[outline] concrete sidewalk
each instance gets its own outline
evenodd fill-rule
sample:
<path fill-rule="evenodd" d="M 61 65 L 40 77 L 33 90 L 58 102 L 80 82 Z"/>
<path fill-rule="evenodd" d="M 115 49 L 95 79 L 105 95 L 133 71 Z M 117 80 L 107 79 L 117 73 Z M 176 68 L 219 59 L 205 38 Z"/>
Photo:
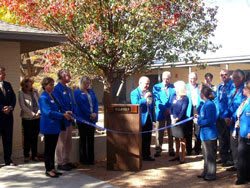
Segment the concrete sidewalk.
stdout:
<path fill-rule="evenodd" d="M 48 188 L 54 188 L 58 187 L 63 188 L 79 188 L 84 187 L 88 188 L 92 187 L 99 188 L 112 188 L 115 187 L 105 182 L 89 176 L 84 174 L 84 173 L 77 169 L 71 171 L 63 172 L 63 175 L 58 178 L 50 178 L 45 176 L 44 162 L 38 162 L 40 163 L 35 163 L 21 164 L 17 166 L 4 166 L 0 168 L 0 188 L 11 187 L 18 187 L 33 188 L 37 187 Z"/>

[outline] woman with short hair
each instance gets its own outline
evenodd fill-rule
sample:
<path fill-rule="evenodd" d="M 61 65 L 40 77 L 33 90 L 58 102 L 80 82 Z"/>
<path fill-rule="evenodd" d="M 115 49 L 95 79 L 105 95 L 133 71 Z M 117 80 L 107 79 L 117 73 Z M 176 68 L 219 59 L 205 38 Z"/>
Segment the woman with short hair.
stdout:
<path fill-rule="evenodd" d="M 52 92 L 54 88 L 54 80 L 50 77 L 46 77 L 42 80 L 41 84 L 44 91 L 42 93 L 39 99 L 39 104 L 41 112 L 40 128 L 40 132 L 44 135 L 44 157 L 45 165 L 46 173 L 45 171 L 46 176 L 53 178 L 57 177 L 63 173 L 61 173 L 56 171 L 55 168 L 55 151 L 58 139 L 59 134 L 61 130 L 61 124 L 64 119 L 70 120 L 72 119 L 71 114 L 71 112 L 65 111 L 67 112 L 63 113 L 60 111 L 60 107 L 58 103 L 55 98 L 54 96 L 53 98 Z"/>

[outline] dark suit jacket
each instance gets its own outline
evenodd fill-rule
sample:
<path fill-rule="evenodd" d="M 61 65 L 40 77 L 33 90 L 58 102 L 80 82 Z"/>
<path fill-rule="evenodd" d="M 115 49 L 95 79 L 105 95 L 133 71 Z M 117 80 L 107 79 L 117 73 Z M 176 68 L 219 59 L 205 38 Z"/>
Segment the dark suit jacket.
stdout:
<path fill-rule="evenodd" d="M 0 121 L 3 118 L 5 118 L 9 116 L 9 115 L 4 114 L 2 111 L 3 107 L 6 106 L 12 106 L 13 108 L 13 110 L 16 104 L 16 96 L 14 92 L 10 83 L 5 81 L 3 81 L 3 86 L 6 92 L 6 95 L 3 94 L 1 90 L 0 91 Z M 12 112 L 9 114 L 12 115 Z"/>

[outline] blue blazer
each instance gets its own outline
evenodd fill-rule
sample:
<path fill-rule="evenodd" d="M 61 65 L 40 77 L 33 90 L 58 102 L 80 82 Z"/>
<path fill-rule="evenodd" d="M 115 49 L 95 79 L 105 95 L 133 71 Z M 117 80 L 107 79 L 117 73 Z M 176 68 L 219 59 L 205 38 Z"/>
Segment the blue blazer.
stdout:
<path fill-rule="evenodd" d="M 250 133 L 250 98 L 248 98 L 245 105 L 242 110 L 242 114 L 241 112 L 239 120 L 240 122 L 240 137 L 247 138 L 247 134 Z"/>
<path fill-rule="evenodd" d="M 171 107 L 175 96 L 176 94 L 173 83 L 168 86 L 167 92 L 166 93 L 165 87 L 161 81 L 161 83 L 155 84 L 153 87 L 153 95 L 155 102 L 155 112 L 156 120 L 159 121 L 166 120 L 165 110 L 170 110 Z"/>
<path fill-rule="evenodd" d="M 216 93 L 215 103 L 217 111 L 217 117 L 222 119 L 230 117 L 228 106 L 229 96 L 230 98 L 230 93 L 233 88 L 233 84 L 232 80 L 229 80 L 225 85 L 222 83 L 218 85 Z"/>
<path fill-rule="evenodd" d="M 233 83 L 233 88 L 230 93 L 228 104 L 229 114 L 229 118 L 230 116 L 232 120 L 233 120 L 230 127 L 230 130 L 233 130 L 234 129 L 234 125 L 236 118 L 236 112 L 241 103 L 245 100 L 246 96 L 243 95 L 243 92 L 244 84 L 243 84 L 239 87 L 237 92 L 235 96 L 234 94 L 236 90 L 236 88 L 234 84 Z"/>
<path fill-rule="evenodd" d="M 200 127 L 200 139 L 203 141 L 213 140 L 217 139 L 216 118 L 216 107 L 213 101 L 209 100 L 207 100 L 201 108 L 200 111 L 198 118 L 198 122 L 197 122 Z"/>
<path fill-rule="evenodd" d="M 64 120 L 63 113 L 59 112 L 60 111 L 58 106 L 56 102 L 52 99 L 48 93 L 44 91 L 41 95 L 38 102 L 39 102 L 40 112 L 41 110 L 40 127 L 40 132 L 43 134 L 58 134 L 60 133 L 61 125 L 61 121 Z"/>
<path fill-rule="evenodd" d="M 141 121 L 142 126 L 143 126 L 147 123 L 146 122 L 148 115 L 150 116 L 152 122 L 156 121 L 155 120 L 154 115 L 154 100 L 152 100 L 152 104 L 149 107 L 149 111 L 148 113 L 147 107 L 147 103 L 145 98 L 143 98 L 142 92 L 140 88 L 138 86 L 137 88 L 133 90 L 130 94 L 131 104 L 139 104 L 140 109 Z"/>
<path fill-rule="evenodd" d="M 191 87 L 189 83 L 187 85 L 186 83 L 187 92 L 187 96 L 189 100 L 187 111 L 187 117 L 191 117 L 192 113 L 192 105 L 193 107 L 191 96 Z M 198 109 L 200 105 L 201 101 L 200 95 L 200 91 L 201 90 L 197 89 L 197 97 L 198 95 L 197 100 L 197 104 L 196 108 Z M 198 85 L 197 83 L 197 87 L 199 87 Z"/>
<path fill-rule="evenodd" d="M 62 83 L 58 82 L 58 83 L 55 87 L 53 93 L 52 93 L 53 95 L 56 99 L 60 105 L 60 109 L 62 113 L 66 112 L 67 111 L 72 111 L 75 115 L 76 111 L 76 106 L 73 93 L 71 89 L 68 87 L 63 85 Z M 72 122 L 65 119 L 64 121 L 64 125 L 67 127 L 71 125 L 72 123 Z"/>
<path fill-rule="evenodd" d="M 88 93 L 90 94 L 92 100 L 93 106 L 93 113 L 95 113 L 97 114 L 97 118 L 95 120 L 91 120 L 90 118 L 90 114 L 91 114 L 89 101 L 87 95 L 79 89 L 76 89 L 74 93 L 75 99 L 77 106 L 77 110 L 76 115 L 81 118 L 85 120 L 90 122 L 95 123 L 98 121 L 98 101 L 96 96 L 93 90 L 92 89 L 88 89 Z"/>

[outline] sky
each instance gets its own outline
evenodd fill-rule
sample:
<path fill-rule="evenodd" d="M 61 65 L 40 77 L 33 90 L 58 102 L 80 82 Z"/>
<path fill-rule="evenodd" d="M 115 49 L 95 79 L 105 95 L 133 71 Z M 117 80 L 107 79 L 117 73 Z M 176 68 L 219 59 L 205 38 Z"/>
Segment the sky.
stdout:
<path fill-rule="evenodd" d="M 215 5 L 219 6 L 217 15 L 218 23 L 217 28 L 215 32 L 215 38 L 212 40 L 214 43 L 222 45 L 222 48 L 218 50 L 214 53 L 209 52 L 201 57 L 204 58 L 213 58 L 222 57 L 241 56 L 250 55 L 250 0 L 206 0 L 208 4 Z"/>

